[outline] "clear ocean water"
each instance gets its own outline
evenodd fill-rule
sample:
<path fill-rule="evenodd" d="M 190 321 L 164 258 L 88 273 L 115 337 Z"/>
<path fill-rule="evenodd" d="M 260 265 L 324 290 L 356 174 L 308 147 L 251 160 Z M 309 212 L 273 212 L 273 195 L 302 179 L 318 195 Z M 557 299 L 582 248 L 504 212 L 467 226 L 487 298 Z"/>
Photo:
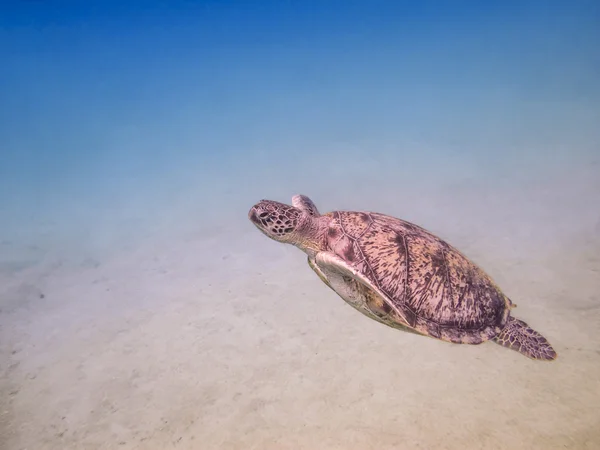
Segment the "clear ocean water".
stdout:
<path fill-rule="evenodd" d="M 600 5 L 592 1 L 306 1 L 278 2 L 16 2 L 0 8 L 0 448 L 5 449 L 383 449 L 600 449 Z M 289 203 L 293 194 L 308 194 L 322 211 L 341 209 L 379 211 L 420 224 L 455 245 L 493 276 L 518 306 L 514 313 L 545 335 L 560 355 L 554 363 L 535 362 L 493 344 L 456 346 L 393 330 L 360 316 L 320 282 L 297 249 L 265 239 L 246 218 L 249 208 L 263 197 Z"/>

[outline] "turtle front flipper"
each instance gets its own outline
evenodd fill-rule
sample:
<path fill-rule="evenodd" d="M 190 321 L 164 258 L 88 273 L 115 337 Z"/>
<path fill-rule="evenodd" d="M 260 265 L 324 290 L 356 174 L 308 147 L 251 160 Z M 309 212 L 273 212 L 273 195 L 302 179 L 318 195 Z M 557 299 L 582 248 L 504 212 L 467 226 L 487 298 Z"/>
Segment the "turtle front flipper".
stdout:
<path fill-rule="evenodd" d="M 293 206 L 298 209 L 313 217 L 319 217 L 320 214 L 316 206 L 309 197 L 299 194 L 292 197 L 292 202 Z"/>
<path fill-rule="evenodd" d="M 529 327 L 527 323 L 510 316 L 505 326 L 502 330 L 493 340 L 497 343 L 505 347 L 515 350 L 532 359 L 537 360 L 545 360 L 550 361 L 557 358 L 557 354 L 547 340 L 541 334 Z"/>
<path fill-rule="evenodd" d="M 316 265 L 315 260 L 310 257 L 308 257 L 308 264 L 312 270 L 316 273 L 323 282 L 332 289 L 333 289 L 327 278 L 320 268 Z"/>
<path fill-rule="evenodd" d="M 324 282 L 352 307 L 370 318 L 394 328 L 419 334 L 409 324 L 401 311 L 387 301 L 385 294 L 362 273 L 338 256 L 332 253 L 324 251 L 317 254 L 314 260 L 309 258 L 309 264 Z"/>

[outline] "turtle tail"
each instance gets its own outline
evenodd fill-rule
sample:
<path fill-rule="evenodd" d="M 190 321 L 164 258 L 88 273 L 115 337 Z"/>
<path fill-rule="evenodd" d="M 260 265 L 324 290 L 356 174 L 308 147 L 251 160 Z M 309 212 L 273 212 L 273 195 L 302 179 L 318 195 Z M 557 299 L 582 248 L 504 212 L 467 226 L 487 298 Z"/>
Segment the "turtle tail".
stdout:
<path fill-rule="evenodd" d="M 531 328 L 523 321 L 509 316 L 508 320 L 505 326 L 502 330 L 493 340 L 497 343 L 505 347 L 515 350 L 532 359 L 550 361 L 557 358 L 557 354 L 547 340 L 539 333 Z"/>

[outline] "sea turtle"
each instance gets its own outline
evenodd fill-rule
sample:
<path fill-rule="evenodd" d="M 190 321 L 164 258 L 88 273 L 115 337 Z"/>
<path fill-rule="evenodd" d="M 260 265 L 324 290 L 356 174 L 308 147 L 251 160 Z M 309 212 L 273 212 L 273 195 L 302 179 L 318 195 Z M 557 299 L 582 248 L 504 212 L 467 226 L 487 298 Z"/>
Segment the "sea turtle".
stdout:
<path fill-rule="evenodd" d="M 368 317 L 391 327 L 459 344 L 478 344 L 490 340 L 517 351 L 534 360 L 554 360 L 558 356 L 547 340 L 521 320 L 511 316 L 510 312 L 515 306 L 486 273 L 455 248 L 421 227 L 403 220 L 379 213 L 355 211 L 335 211 L 322 215 L 311 200 L 302 194 L 292 197 L 292 206 L 269 200 L 262 200 L 251 208 L 248 215 L 252 223 L 267 236 L 276 241 L 295 245 L 308 255 L 308 264 L 324 282 L 349 304 Z"/>

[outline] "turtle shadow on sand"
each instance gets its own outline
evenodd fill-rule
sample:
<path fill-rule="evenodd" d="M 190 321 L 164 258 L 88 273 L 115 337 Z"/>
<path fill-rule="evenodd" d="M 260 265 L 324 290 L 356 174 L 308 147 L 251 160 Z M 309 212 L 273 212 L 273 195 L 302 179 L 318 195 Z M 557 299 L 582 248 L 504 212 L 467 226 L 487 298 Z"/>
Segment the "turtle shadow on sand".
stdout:
<path fill-rule="evenodd" d="M 489 340 L 516 351 L 534 360 L 555 360 L 557 355 L 547 340 L 523 321 L 512 316 L 510 311 L 516 306 L 485 272 L 454 247 L 421 227 L 403 220 L 375 212 L 349 211 L 337 211 L 321 214 L 313 202 L 305 195 L 295 195 L 290 205 L 264 199 L 251 208 L 248 214 L 250 221 L 264 234 L 275 241 L 294 245 L 308 254 L 308 263 L 322 281 L 354 308 L 374 320 L 394 328 L 458 344 L 479 344 Z"/>

